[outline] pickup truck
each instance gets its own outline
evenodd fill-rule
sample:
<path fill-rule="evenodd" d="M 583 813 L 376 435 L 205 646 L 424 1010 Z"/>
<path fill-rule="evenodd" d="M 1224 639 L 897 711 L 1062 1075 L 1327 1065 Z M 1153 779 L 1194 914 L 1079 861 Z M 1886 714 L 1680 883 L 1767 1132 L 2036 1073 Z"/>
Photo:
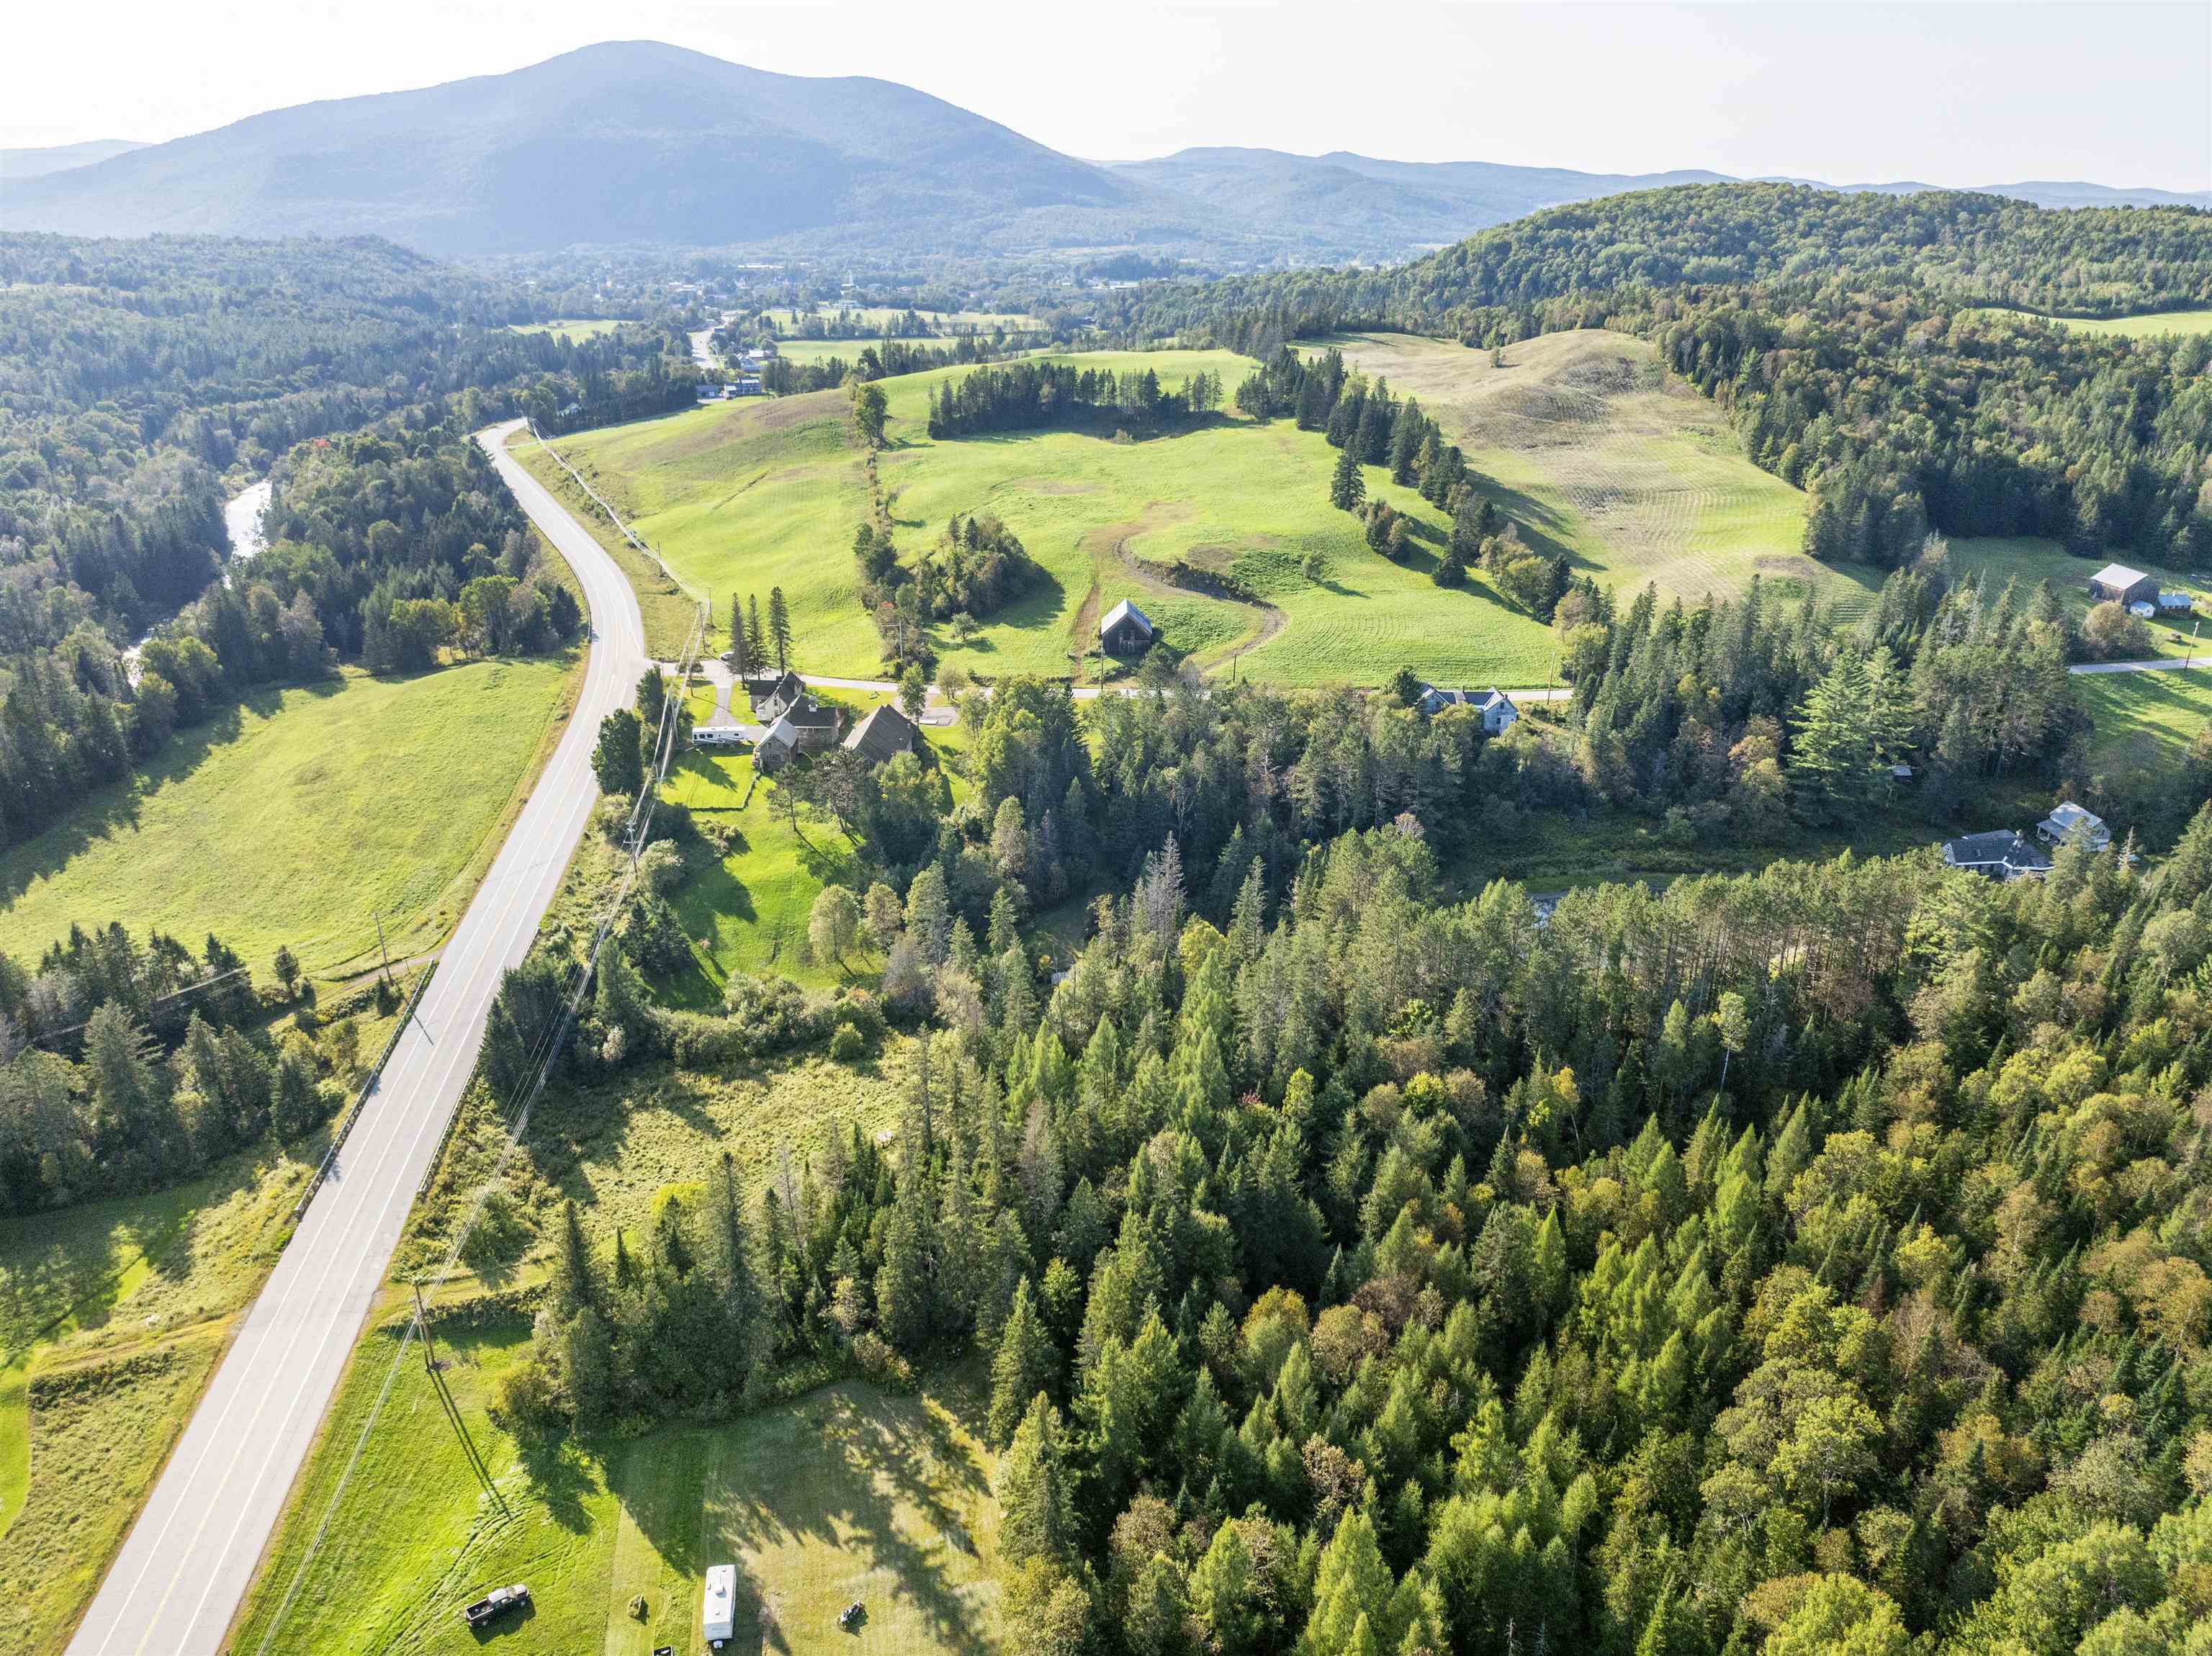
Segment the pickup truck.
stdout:
<path fill-rule="evenodd" d="M 493 1589 L 483 1598 L 465 1606 L 461 1612 L 471 1629 L 481 1629 L 507 1611 L 527 1606 L 531 1601 L 530 1589 L 524 1583 Z"/>

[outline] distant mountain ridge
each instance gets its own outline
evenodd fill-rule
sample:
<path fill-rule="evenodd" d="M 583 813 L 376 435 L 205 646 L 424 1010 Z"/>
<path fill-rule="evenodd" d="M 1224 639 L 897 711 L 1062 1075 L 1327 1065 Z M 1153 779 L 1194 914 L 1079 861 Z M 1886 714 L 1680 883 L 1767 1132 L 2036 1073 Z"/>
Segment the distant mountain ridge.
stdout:
<path fill-rule="evenodd" d="M 809 253 L 1090 253 L 1136 249 L 1237 265 L 1397 261 L 1544 208 L 1671 185 L 1726 181 L 1710 171 L 1603 173 L 1479 162 L 1401 163 L 1338 150 L 1317 157 L 1236 147 L 1187 149 L 1157 160 L 1098 164 L 1064 155 L 944 100 L 890 81 L 775 75 L 653 41 L 592 45 L 508 74 L 270 111 L 206 133 L 144 148 L 115 143 L 0 154 L 0 228 L 127 236 L 166 232 L 276 236 L 378 234 L 441 258 L 549 251 L 580 244 L 649 243 Z M 2159 202 L 2212 206 L 2212 196 L 2046 183 L 2001 187 L 1998 192 L 2063 206 Z M 1914 186 L 1864 185 L 1890 194 Z"/>
<path fill-rule="evenodd" d="M 52 147 L 0 149 L 0 182 L 27 179 L 88 166 L 149 146 L 132 140 L 102 139 Z"/>

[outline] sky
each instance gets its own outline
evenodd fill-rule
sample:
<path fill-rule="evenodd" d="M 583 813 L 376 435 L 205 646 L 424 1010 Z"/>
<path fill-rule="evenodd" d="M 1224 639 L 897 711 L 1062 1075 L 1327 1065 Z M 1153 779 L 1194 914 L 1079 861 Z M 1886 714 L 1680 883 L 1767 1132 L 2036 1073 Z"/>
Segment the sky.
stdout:
<path fill-rule="evenodd" d="M 2058 179 L 2179 190 L 2212 189 L 2212 4 L 1425 4 L 1385 0 L 1288 0 L 1274 4 L 1025 3 L 770 4 L 383 0 L 371 5 L 238 0 L 218 7 L 104 0 L 20 9 L 7 28 L 14 69 L 0 112 L 0 149 L 118 137 L 154 142 L 217 126 L 264 109 L 505 71 L 610 36 L 657 39 L 766 70 L 803 75 L 871 75 L 920 88 L 1067 153 L 1107 161 L 1154 156 L 1195 144 L 1249 144 L 1311 154 L 1338 148 L 1406 161 L 1472 160 L 1625 173 L 1698 167 L 1738 175 L 1785 174 L 1844 184 L 1910 179 L 1952 186 Z"/>

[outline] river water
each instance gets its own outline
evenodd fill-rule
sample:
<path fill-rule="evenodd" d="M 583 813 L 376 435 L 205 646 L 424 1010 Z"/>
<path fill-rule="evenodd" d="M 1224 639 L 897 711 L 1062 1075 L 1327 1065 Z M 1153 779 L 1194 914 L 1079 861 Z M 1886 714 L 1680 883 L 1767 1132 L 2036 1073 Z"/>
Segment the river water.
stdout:
<path fill-rule="evenodd" d="M 250 561 L 267 546 L 263 520 L 272 497 L 272 481 L 264 478 L 227 502 L 223 510 L 229 554 L 222 578 L 227 585 L 230 579 L 229 564 Z M 125 672 L 133 683 L 137 681 L 140 651 L 152 634 L 151 630 L 122 652 Z"/>

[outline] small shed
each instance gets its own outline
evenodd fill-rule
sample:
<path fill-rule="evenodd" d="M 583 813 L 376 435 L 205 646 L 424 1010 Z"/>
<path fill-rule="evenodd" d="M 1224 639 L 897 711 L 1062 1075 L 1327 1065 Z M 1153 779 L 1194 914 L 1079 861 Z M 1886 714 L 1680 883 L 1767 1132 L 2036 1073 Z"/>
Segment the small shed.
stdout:
<path fill-rule="evenodd" d="M 1156 639 L 1156 630 L 1151 620 L 1130 601 L 1125 598 L 1109 611 L 1100 622 L 1099 633 L 1102 646 L 1109 654 L 1118 656 L 1139 656 L 1147 652 Z"/>
<path fill-rule="evenodd" d="M 870 712 L 847 737 L 842 745 L 871 766 L 880 765 L 893 757 L 915 750 L 916 728 L 899 708 L 886 702 Z"/>
<path fill-rule="evenodd" d="M 2174 613 L 2187 612 L 2193 609 L 2193 597 L 2189 592 L 2181 591 L 2160 591 L 2156 600 L 2156 607 L 2160 612 Z"/>
<path fill-rule="evenodd" d="M 2113 562 L 2103 567 L 2088 582 L 2088 594 L 2094 599 L 2128 604 L 2140 601 L 2154 602 L 2157 597 L 2157 584 L 2151 576 Z"/>

